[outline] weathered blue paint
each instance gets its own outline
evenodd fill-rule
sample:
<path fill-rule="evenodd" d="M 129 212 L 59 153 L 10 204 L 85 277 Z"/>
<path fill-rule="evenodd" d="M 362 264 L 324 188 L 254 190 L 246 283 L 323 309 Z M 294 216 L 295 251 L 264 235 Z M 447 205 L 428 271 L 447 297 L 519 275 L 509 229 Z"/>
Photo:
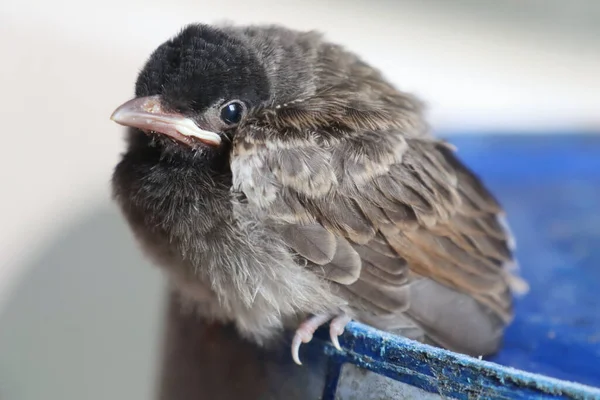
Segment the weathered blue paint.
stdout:
<path fill-rule="evenodd" d="M 530 293 L 515 303 L 516 318 L 507 330 L 503 350 L 488 362 L 459 355 L 379 332 L 353 322 L 341 339 L 345 352 L 339 353 L 324 341 L 320 343 L 330 357 L 324 399 L 333 399 L 341 364 L 348 362 L 435 393 L 457 398 L 544 399 L 600 399 L 600 390 L 580 384 L 600 387 L 600 135 L 570 135 L 450 136 L 449 140 L 458 147 L 459 155 L 476 173 L 482 177 L 507 209 L 508 219 L 517 238 L 517 253 L 522 275 L 531 285 Z"/>
<path fill-rule="evenodd" d="M 466 399 L 478 398 L 509 399 L 600 399 L 600 389 L 560 380 L 511 368 L 487 361 L 469 357 L 426 345 L 400 337 L 388 334 L 352 321 L 341 341 L 344 352 L 339 352 L 328 342 L 327 335 L 321 331 L 316 339 L 320 341 L 325 352 L 329 357 L 328 380 L 322 400 L 333 399 L 341 366 L 347 362 L 440 395 L 445 398 Z"/>

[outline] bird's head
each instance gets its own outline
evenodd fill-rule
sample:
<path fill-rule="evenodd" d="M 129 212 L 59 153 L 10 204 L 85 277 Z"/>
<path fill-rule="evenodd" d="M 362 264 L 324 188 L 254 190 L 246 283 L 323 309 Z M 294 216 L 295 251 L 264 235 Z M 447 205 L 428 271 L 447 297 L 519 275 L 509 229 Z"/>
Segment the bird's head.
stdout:
<path fill-rule="evenodd" d="M 311 63 L 316 51 L 302 42 L 317 38 L 309 35 L 300 38 L 290 31 L 274 27 L 270 30 L 249 27 L 244 30 L 195 24 L 185 28 L 177 35 L 159 46 L 152 54 L 139 74 L 135 88 L 135 98 L 123 104 L 115 110 L 111 118 L 115 122 L 132 128 L 132 140 L 138 144 L 184 156 L 201 153 L 205 156 L 224 153 L 236 131 L 255 110 L 276 107 L 277 102 L 290 101 L 314 92 L 314 69 Z"/>
<path fill-rule="evenodd" d="M 178 152 L 188 152 L 201 150 L 204 154 L 220 149 L 230 139 L 230 135 L 246 116 L 250 110 L 268 100 L 270 96 L 270 85 L 264 67 L 250 47 L 239 39 L 218 29 L 202 25 L 190 25 L 175 37 L 159 46 L 153 53 L 140 73 L 135 86 L 135 98 L 125 103 L 115 110 L 111 119 L 120 124 L 142 131 L 148 135 L 154 145 Z"/>

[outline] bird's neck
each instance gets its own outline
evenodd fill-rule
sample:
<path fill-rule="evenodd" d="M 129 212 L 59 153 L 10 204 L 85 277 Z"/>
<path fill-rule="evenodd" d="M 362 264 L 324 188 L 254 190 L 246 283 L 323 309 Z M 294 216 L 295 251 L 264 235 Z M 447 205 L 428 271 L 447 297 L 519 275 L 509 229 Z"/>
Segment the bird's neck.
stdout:
<path fill-rule="evenodd" d="M 186 246 L 203 238 L 232 218 L 232 209 L 230 196 L 231 174 L 228 167 L 223 167 L 221 162 L 214 162 L 199 155 L 194 159 L 174 153 L 164 154 L 160 148 L 131 146 L 116 168 L 113 177 L 113 188 L 115 197 L 125 215 L 136 231 L 150 232 L 157 241 L 166 240 L 170 243 Z M 182 247 L 181 252 L 188 251 Z"/>

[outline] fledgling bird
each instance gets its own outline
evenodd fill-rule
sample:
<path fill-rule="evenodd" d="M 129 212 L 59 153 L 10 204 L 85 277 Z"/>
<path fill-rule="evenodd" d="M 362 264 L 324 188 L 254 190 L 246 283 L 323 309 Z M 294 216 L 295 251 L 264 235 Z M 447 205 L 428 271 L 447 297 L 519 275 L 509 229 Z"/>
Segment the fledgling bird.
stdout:
<path fill-rule="evenodd" d="M 191 301 L 205 319 L 234 323 L 240 334 L 260 345 L 268 343 L 286 329 L 296 329 L 291 354 L 298 364 L 300 343 L 308 343 L 317 327 L 330 321 L 330 335 L 334 346 L 351 318 L 396 334 L 471 355 L 488 355 L 499 349 L 505 325 L 512 319 L 511 269 L 513 240 L 503 221 L 503 209 L 477 177 L 459 161 L 450 145 L 433 136 L 423 118 L 423 106 L 416 98 L 397 89 L 379 71 L 348 50 L 324 39 L 319 33 L 290 30 L 280 26 L 212 26 L 193 23 L 155 50 L 136 79 L 135 98 L 121 105 L 111 119 L 129 128 L 127 149 L 113 175 L 114 195 L 144 250 L 166 271 L 170 281 L 183 298 Z"/>

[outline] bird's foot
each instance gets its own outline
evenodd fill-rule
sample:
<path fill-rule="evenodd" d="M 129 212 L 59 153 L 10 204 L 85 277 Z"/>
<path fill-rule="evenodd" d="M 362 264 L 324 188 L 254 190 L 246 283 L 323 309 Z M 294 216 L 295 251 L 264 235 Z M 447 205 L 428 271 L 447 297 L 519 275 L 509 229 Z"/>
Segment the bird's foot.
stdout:
<path fill-rule="evenodd" d="M 345 327 L 352 319 L 347 315 L 343 313 L 338 315 L 326 314 L 317 314 L 305 320 L 297 329 L 291 345 L 292 358 L 296 364 L 301 365 L 299 357 L 299 350 L 302 343 L 308 343 L 312 340 L 314 332 L 322 325 L 330 321 L 330 338 L 332 343 L 337 349 L 341 351 L 341 349 L 338 338 L 344 331 Z"/>

